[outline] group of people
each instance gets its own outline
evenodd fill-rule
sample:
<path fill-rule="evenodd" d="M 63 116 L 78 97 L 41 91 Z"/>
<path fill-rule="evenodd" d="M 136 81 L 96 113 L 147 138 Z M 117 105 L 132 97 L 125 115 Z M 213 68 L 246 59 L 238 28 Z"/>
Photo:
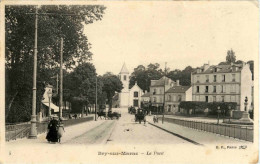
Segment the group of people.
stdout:
<path fill-rule="evenodd" d="M 46 138 L 49 143 L 54 143 L 59 142 L 60 144 L 60 140 L 63 134 L 63 132 L 65 132 L 64 126 L 61 117 L 60 120 L 57 116 L 53 116 L 50 121 L 48 125 L 48 132 Z"/>

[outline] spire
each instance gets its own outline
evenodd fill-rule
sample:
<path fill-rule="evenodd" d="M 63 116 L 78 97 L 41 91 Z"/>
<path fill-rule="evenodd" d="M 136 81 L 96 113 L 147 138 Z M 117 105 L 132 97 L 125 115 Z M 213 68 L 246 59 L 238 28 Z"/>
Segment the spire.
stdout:
<path fill-rule="evenodd" d="M 128 75 L 129 72 L 127 68 L 126 67 L 125 61 L 121 69 L 120 74 L 125 73 L 127 73 Z"/>

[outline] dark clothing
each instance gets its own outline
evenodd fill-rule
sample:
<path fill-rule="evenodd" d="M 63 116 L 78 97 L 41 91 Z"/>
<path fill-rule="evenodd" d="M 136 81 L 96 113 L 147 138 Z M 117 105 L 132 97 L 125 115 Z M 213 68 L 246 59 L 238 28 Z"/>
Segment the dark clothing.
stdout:
<path fill-rule="evenodd" d="M 49 130 L 47 135 L 46 138 L 48 141 L 54 142 L 58 142 L 58 133 L 57 135 L 59 127 L 59 122 L 56 120 L 51 120 L 48 126 L 48 130 Z"/>

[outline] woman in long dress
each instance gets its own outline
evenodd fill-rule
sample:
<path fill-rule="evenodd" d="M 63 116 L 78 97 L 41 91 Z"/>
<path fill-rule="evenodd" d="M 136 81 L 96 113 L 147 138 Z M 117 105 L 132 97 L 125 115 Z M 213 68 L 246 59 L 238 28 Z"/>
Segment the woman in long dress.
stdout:
<path fill-rule="evenodd" d="M 50 122 L 48 126 L 48 133 L 46 137 L 46 138 L 48 141 L 49 142 L 58 142 L 58 136 L 57 132 L 58 134 L 59 123 L 57 119 L 53 118 Z"/>

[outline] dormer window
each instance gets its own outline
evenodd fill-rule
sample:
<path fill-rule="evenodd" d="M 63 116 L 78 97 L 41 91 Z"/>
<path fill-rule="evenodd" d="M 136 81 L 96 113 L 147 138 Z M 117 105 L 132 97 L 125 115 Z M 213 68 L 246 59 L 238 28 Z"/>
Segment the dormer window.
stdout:
<path fill-rule="evenodd" d="M 124 81 L 128 80 L 127 79 L 126 75 L 124 75 Z"/>
<path fill-rule="evenodd" d="M 214 72 L 217 72 L 217 67 L 215 67 L 214 70 Z"/>

